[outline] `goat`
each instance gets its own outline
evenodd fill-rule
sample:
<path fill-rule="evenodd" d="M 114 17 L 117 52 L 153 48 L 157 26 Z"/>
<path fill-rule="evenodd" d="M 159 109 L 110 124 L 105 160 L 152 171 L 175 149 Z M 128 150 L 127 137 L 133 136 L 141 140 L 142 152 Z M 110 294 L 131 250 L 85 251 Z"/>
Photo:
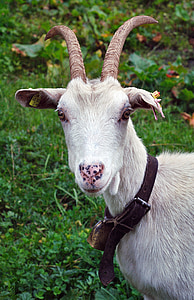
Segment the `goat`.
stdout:
<path fill-rule="evenodd" d="M 16 92 L 16 99 L 22 106 L 40 109 L 52 108 L 57 110 L 64 130 L 68 152 L 68 159 L 70 168 L 75 175 L 75 179 L 82 191 L 89 195 L 95 195 L 103 194 L 105 201 L 110 213 L 114 216 L 121 214 L 127 204 L 131 202 L 139 190 L 142 184 L 147 163 L 147 150 L 135 132 L 130 116 L 138 108 L 148 109 L 152 108 L 162 114 L 162 108 L 150 92 L 133 87 L 123 88 L 117 80 L 119 61 L 125 39 L 133 28 L 145 24 L 157 23 L 156 19 L 146 16 L 137 16 L 126 21 L 115 33 L 106 53 L 100 79 L 92 80 L 87 79 L 79 43 L 73 31 L 66 26 L 55 26 L 46 34 L 46 39 L 60 34 L 66 41 L 69 54 L 71 80 L 66 89 L 21 89 Z M 157 299 L 168 299 L 191 300 L 194 296 L 194 289 L 193 280 L 194 276 L 193 227 L 194 153 L 175 154 L 163 153 L 157 157 L 158 163 L 158 170 L 149 202 L 151 209 L 141 220 L 134 230 L 124 235 L 117 247 L 117 258 L 121 271 L 125 277 L 135 288 L 141 292 L 146 300 Z"/>

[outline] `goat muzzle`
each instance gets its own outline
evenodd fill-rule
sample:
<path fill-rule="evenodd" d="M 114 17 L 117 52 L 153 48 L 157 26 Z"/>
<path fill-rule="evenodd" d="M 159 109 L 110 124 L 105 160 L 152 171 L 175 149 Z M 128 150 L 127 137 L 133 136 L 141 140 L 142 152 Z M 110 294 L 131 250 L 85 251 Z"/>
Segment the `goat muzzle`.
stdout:
<path fill-rule="evenodd" d="M 79 169 L 81 177 L 83 181 L 83 186 L 84 190 L 85 190 L 92 193 L 98 192 L 101 188 L 101 179 L 103 175 L 104 169 L 105 168 L 103 164 L 102 163 L 86 164 L 84 163 L 79 165 Z"/>

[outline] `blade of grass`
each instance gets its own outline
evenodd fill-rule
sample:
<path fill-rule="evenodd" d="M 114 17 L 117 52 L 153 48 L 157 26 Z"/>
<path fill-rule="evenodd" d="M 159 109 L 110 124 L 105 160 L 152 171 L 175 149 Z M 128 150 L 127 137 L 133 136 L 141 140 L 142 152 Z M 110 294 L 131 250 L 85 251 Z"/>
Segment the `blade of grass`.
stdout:
<path fill-rule="evenodd" d="M 44 169 L 44 173 L 46 173 L 46 170 L 50 156 L 50 154 L 48 154 L 46 159 Z"/>
<path fill-rule="evenodd" d="M 58 208 L 62 215 L 65 216 L 66 212 L 62 205 L 60 204 L 58 200 L 56 195 L 57 191 L 56 189 L 54 193 L 54 198 Z"/>
<path fill-rule="evenodd" d="M 115 297 L 114 296 L 111 292 L 106 289 L 102 287 L 101 289 L 108 295 L 112 297 L 112 300 L 119 300 Z"/>
<path fill-rule="evenodd" d="M 73 189 L 74 193 L 74 196 L 73 194 L 69 192 L 65 189 L 57 185 L 58 186 L 54 186 L 57 188 L 62 191 L 69 196 L 74 200 L 76 201 L 76 206 L 78 203 L 78 201 L 80 205 L 82 203 L 80 202 L 79 202 L 77 193 L 75 189 Z"/>

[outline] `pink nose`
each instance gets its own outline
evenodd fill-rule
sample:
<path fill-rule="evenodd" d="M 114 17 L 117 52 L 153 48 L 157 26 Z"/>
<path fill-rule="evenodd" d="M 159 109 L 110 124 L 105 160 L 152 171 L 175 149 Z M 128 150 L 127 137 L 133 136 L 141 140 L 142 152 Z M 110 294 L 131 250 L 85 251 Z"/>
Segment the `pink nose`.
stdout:
<path fill-rule="evenodd" d="M 87 189 L 94 188 L 98 188 L 100 183 L 101 178 L 103 174 L 104 169 L 104 165 L 101 163 L 96 163 L 92 164 L 80 164 L 79 167 L 80 173 L 85 185 Z"/>

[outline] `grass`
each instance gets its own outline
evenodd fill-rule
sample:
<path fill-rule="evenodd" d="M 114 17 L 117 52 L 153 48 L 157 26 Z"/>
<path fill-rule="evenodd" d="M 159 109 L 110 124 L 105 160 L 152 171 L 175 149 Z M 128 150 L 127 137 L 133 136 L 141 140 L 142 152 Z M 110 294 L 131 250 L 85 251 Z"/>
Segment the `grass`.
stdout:
<path fill-rule="evenodd" d="M 14 99 L 14 92 L 20 88 L 58 86 L 68 82 L 69 74 L 64 74 L 63 69 L 69 61 L 61 41 L 57 40 L 45 47 L 34 57 L 23 57 L 11 51 L 13 43 L 32 45 L 52 26 L 58 23 L 64 23 L 78 30 L 77 34 L 80 40 L 85 58 L 87 72 L 90 77 L 99 76 L 99 70 L 102 63 L 103 47 L 98 46 L 97 41 L 102 41 L 101 45 L 106 46 L 111 37 L 111 33 L 128 17 L 127 12 L 129 8 L 136 14 L 146 13 L 156 15 L 161 22 L 159 29 L 163 33 L 169 33 L 157 44 L 153 44 L 153 29 L 142 28 L 138 31 L 147 38 L 146 44 L 141 44 L 136 37 L 137 29 L 127 42 L 121 60 L 119 77 L 122 83 L 128 85 L 130 80 L 126 82 L 126 78 L 133 80 L 133 85 L 149 89 L 158 89 L 162 94 L 164 111 L 166 118 L 155 121 L 151 112 L 141 111 L 134 113 L 133 120 L 138 134 L 143 140 L 150 154 L 156 155 L 164 151 L 193 151 L 194 142 L 193 135 L 193 128 L 181 117 L 180 112 L 185 111 L 190 114 L 194 111 L 192 94 L 194 90 L 192 72 L 189 68 L 193 50 L 188 41 L 191 36 L 192 18 L 189 0 L 183 4 L 154 0 L 151 6 L 140 1 L 128 4 L 127 1 L 118 1 L 119 6 L 109 0 L 105 6 L 102 1 L 71 1 L 62 3 L 61 1 L 13 1 L 9 0 L 0 8 L 0 37 L 2 44 L 0 52 L 0 60 L 2 67 L 0 73 L 0 162 L 1 166 L 0 191 L 0 299 L 124 299 L 141 299 L 141 295 L 126 283 L 115 261 L 116 280 L 105 289 L 99 281 L 97 272 L 102 253 L 91 248 L 86 240 L 91 228 L 103 215 L 105 205 L 102 197 L 95 199 L 85 196 L 74 183 L 74 176 L 69 170 L 64 134 L 55 112 L 24 109 Z M 169 69 L 179 75 L 175 77 L 166 77 Z M 130 46 L 131 54 L 135 52 L 137 56 L 129 57 L 126 46 Z M 172 96 L 171 90 L 174 86 L 178 89 L 176 97 Z M 174 53 L 170 62 L 167 53 L 170 48 Z M 146 66 L 142 61 L 142 57 L 152 60 Z M 187 98 L 182 98 L 184 93 L 192 96 Z M 183 36 L 176 38 L 180 32 L 184 32 Z M 172 46 L 172 36 L 174 36 L 174 43 Z M 28 14 L 30 8 L 33 14 Z M 102 32 L 107 34 L 101 37 Z M 84 25 L 84 30 L 79 30 Z M 8 29 L 9 35 L 5 34 Z"/>

